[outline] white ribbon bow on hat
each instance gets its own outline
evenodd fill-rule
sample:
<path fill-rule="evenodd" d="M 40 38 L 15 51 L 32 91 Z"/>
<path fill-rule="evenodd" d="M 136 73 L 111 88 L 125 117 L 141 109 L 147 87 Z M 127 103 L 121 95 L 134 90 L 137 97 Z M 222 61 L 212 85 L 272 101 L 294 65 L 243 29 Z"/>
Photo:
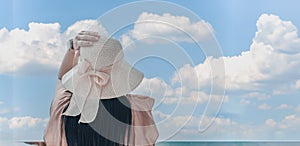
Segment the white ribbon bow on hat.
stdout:
<path fill-rule="evenodd" d="M 77 73 L 80 75 L 78 79 L 78 84 L 75 86 L 74 93 L 78 95 L 79 96 L 88 98 L 87 97 L 89 96 L 91 89 L 96 87 L 96 88 L 100 90 L 98 94 L 100 98 L 101 96 L 102 87 L 107 84 L 110 78 L 110 75 L 105 72 L 108 72 L 106 71 L 111 69 L 111 66 L 109 66 L 96 70 L 92 69 L 91 65 L 87 60 L 83 60 L 78 67 L 78 69 Z M 90 97 L 93 98 L 98 98 L 96 97 Z M 88 82 L 88 83 L 86 82 L 87 80 Z"/>
<path fill-rule="evenodd" d="M 79 76 L 77 83 L 77 84 L 74 89 L 73 96 L 71 99 L 70 104 L 64 115 L 72 115 L 76 116 L 80 114 L 81 114 L 79 122 L 89 123 L 95 119 L 98 110 L 99 104 L 99 100 L 101 96 L 103 86 L 104 86 L 109 82 L 110 78 L 110 75 L 106 72 L 110 72 L 112 65 L 101 68 L 100 69 L 94 70 L 91 65 L 87 60 L 84 60 L 78 64 L 78 68 L 77 73 Z M 95 88 L 97 92 L 97 94 L 91 94 L 95 96 L 90 96 L 92 91 L 94 91 L 93 88 Z"/>

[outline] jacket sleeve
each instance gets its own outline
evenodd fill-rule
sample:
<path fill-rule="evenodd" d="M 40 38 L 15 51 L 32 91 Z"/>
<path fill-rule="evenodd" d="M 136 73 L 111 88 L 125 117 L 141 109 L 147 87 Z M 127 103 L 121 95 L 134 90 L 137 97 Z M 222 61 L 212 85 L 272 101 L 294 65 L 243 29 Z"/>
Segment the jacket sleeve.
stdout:
<path fill-rule="evenodd" d="M 49 121 L 45 129 L 44 134 L 44 141 L 47 146 L 67 146 L 66 138 L 65 136 L 64 125 L 62 117 L 62 114 L 64 109 L 69 103 L 72 93 L 67 90 L 67 89 L 62 86 L 61 80 L 58 79 L 56 84 L 55 95 L 52 101 L 50 108 L 50 116 Z"/>
<path fill-rule="evenodd" d="M 151 146 L 155 145 L 156 142 L 159 135 L 158 130 L 153 119 L 152 112 L 152 108 L 154 104 L 154 99 L 147 96 L 140 95 L 136 94 L 128 94 L 127 96 L 129 100 L 131 105 L 132 115 L 132 124 L 130 132 L 130 136 L 129 145 L 140 146 Z"/>

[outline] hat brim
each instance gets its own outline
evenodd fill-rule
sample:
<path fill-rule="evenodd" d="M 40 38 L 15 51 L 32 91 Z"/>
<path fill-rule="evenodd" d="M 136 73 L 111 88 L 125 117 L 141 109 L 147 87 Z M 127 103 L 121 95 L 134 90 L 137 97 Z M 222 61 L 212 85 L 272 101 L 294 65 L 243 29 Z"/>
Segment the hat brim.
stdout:
<path fill-rule="evenodd" d="M 144 77 L 144 74 L 130 65 L 128 62 L 123 59 L 119 63 L 115 65 L 116 64 L 113 65 L 110 74 L 110 79 L 108 83 L 104 86 L 102 88 L 101 95 L 89 95 L 92 96 L 99 96 L 101 100 L 102 99 L 108 99 L 122 96 L 127 94 L 134 90 L 140 84 Z M 62 82 L 63 86 L 75 94 L 74 91 L 75 86 L 77 86 L 78 82 L 79 74 L 77 73 L 78 67 L 78 65 L 77 65 L 73 67 L 73 68 L 63 75 L 62 80 Z M 100 93 L 94 90 L 99 90 L 100 89 L 92 88 L 91 90 L 93 94 Z"/>

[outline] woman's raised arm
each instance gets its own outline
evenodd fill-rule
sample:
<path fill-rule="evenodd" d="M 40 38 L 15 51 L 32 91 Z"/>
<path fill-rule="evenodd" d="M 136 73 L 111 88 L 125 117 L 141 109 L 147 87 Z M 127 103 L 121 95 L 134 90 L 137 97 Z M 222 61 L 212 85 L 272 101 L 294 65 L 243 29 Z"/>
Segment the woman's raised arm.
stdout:
<path fill-rule="evenodd" d="M 83 47 L 92 46 L 94 42 L 98 41 L 100 37 L 98 33 L 97 32 L 87 31 L 81 31 L 75 38 L 71 43 L 70 48 L 68 48 L 68 50 L 65 54 L 64 58 L 61 64 L 58 75 L 58 79 L 60 79 L 61 80 L 64 74 L 74 67 L 78 62 L 79 57 L 80 53 L 79 54 L 80 48 L 81 47 Z"/>
<path fill-rule="evenodd" d="M 64 58 L 62 62 L 59 70 L 58 79 L 60 79 L 61 80 L 63 75 L 71 69 L 78 63 L 79 53 L 72 49 L 68 50 L 65 54 Z"/>

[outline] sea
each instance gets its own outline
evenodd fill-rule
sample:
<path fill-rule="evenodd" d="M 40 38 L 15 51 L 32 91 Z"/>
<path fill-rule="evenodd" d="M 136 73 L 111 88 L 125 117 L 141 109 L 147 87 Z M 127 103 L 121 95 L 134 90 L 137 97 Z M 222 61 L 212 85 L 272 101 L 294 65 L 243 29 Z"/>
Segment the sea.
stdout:
<path fill-rule="evenodd" d="M 158 146 L 300 146 L 300 141 L 262 141 L 258 142 L 252 141 L 240 141 L 236 142 L 232 141 L 226 141 L 208 142 L 203 142 L 199 141 L 193 142 L 184 141 L 180 142 L 176 141 L 170 141 L 166 142 L 160 142 L 155 145 Z"/>

